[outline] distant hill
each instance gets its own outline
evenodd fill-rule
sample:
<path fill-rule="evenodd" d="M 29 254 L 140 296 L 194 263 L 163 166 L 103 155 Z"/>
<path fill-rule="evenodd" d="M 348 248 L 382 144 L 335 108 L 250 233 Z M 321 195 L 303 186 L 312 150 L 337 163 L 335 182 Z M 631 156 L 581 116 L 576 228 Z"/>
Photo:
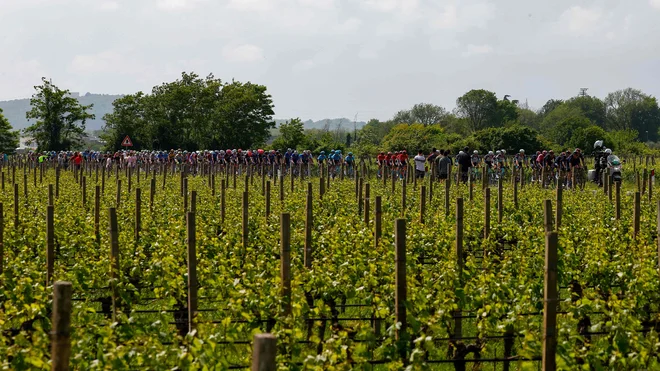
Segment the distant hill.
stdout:
<path fill-rule="evenodd" d="M 100 130 L 104 124 L 102 118 L 106 113 L 110 113 L 113 109 L 112 104 L 116 99 L 122 97 L 122 95 L 116 95 L 94 94 L 88 93 L 84 95 L 80 95 L 72 92 L 71 94 L 78 99 L 81 104 L 85 105 L 94 104 L 91 112 L 97 116 L 94 120 L 87 121 L 86 127 L 87 131 Z M 31 109 L 30 104 L 30 99 L 19 99 L 8 101 L 0 101 L 0 107 L 3 111 L 3 115 L 9 120 L 14 129 L 23 129 L 31 125 L 33 122 L 26 119 L 25 114 Z"/>
<path fill-rule="evenodd" d="M 78 99 L 81 104 L 86 105 L 93 104 L 92 113 L 95 114 L 96 118 L 87 122 L 86 129 L 89 133 L 95 131 L 102 129 L 104 125 L 103 116 L 107 113 L 111 113 L 113 109 L 112 103 L 123 95 L 89 94 L 82 95 L 72 92 L 71 94 Z M 25 118 L 26 112 L 30 110 L 30 99 L 18 99 L 9 101 L 0 101 L 0 108 L 3 110 L 3 114 L 9 121 L 15 130 L 23 129 L 33 124 Z M 322 129 L 327 127 L 330 130 L 336 130 L 338 126 L 346 130 L 352 130 L 354 126 L 353 120 L 346 118 L 337 118 L 333 119 L 325 119 L 316 121 L 310 120 L 303 121 L 306 129 Z M 286 119 L 274 119 L 277 126 L 287 121 Z M 362 121 L 356 122 L 358 130 L 367 124 Z"/>
<path fill-rule="evenodd" d="M 334 119 L 325 119 L 316 121 L 310 120 L 303 121 L 305 129 L 322 129 L 326 128 L 332 131 L 337 129 L 338 125 L 342 128 L 346 130 L 350 130 L 354 128 L 354 121 L 347 118 L 336 118 Z M 285 123 L 289 119 L 275 119 L 276 125 L 279 127 L 280 124 Z M 359 121 L 355 123 L 358 129 L 361 129 L 367 122 Z"/>

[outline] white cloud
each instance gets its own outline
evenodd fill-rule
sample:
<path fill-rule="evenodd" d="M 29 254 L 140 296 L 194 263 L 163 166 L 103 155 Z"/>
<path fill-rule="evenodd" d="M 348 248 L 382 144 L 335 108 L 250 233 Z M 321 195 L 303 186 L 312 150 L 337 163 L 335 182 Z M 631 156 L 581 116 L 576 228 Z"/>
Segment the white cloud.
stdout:
<path fill-rule="evenodd" d="M 316 8 L 325 10 L 329 10 L 334 8 L 336 4 L 335 5 L 335 0 L 298 0 L 299 4 L 304 6 Z"/>
<path fill-rule="evenodd" d="M 105 11 L 113 11 L 118 9 L 119 8 L 119 4 L 115 1 L 104 1 L 99 5 L 99 9 Z"/>
<path fill-rule="evenodd" d="M 257 46 L 250 44 L 241 44 L 243 45 L 231 46 L 226 46 L 223 50 L 222 54 L 225 59 L 231 62 L 255 62 L 260 61 L 264 59 L 263 53 L 263 49 Z"/>
<path fill-rule="evenodd" d="M 228 7 L 232 9 L 243 11 L 267 11 L 272 9 L 274 4 L 273 4 L 275 0 L 230 0 Z"/>
<path fill-rule="evenodd" d="M 569 33 L 580 35 L 585 35 L 590 34 L 598 28 L 599 24 L 603 17 L 603 14 L 601 10 L 597 8 L 584 8 L 580 6 L 573 6 L 565 11 L 560 17 L 559 26 L 562 31 L 569 31 Z"/>
<path fill-rule="evenodd" d="M 476 55 L 489 54 L 493 52 L 493 47 L 489 45 L 477 45 L 469 44 L 464 52 L 462 53 L 463 57 L 468 57 Z"/>
<path fill-rule="evenodd" d="M 293 67 L 294 70 L 302 70 L 304 71 L 312 69 L 316 64 L 313 59 L 308 59 L 297 62 Z"/>
<path fill-rule="evenodd" d="M 660 0 L 649 0 L 649 4 L 654 8 L 660 10 Z"/>
<path fill-rule="evenodd" d="M 465 30 L 472 28 L 485 28 L 490 20 L 494 18 L 496 8 L 495 5 L 489 2 L 478 2 L 459 5 L 453 4 L 448 4 L 441 12 L 430 12 L 430 26 L 440 29 Z"/>
<path fill-rule="evenodd" d="M 337 32 L 344 33 L 351 33 L 357 31 L 360 27 L 362 23 L 361 19 L 355 18 L 349 18 L 341 23 L 335 28 Z"/>
<path fill-rule="evenodd" d="M 178 11 L 186 9 L 193 8 L 196 4 L 203 0 L 158 0 L 157 7 L 163 10 L 172 11 Z"/>
<path fill-rule="evenodd" d="M 105 74 L 131 75 L 143 73 L 149 69 L 140 61 L 132 57 L 114 50 L 107 50 L 102 52 L 94 54 L 80 54 L 75 56 L 69 65 L 68 70 L 74 74 L 86 75 Z"/>
<path fill-rule="evenodd" d="M 377 59 L 378 57 L 378 53 L 375 49 L 362 49 L 358 54 L 358 58 L 361 59 L 368 60 Z"/>
<path fill-rule="evenodd" d="M 365 0 L 363 3 L 366 7 L 377 11 L 391 13 L 396 13 L 405 15 L 409 15 L 417 12 L 419 8 L 418 0 Z"/>

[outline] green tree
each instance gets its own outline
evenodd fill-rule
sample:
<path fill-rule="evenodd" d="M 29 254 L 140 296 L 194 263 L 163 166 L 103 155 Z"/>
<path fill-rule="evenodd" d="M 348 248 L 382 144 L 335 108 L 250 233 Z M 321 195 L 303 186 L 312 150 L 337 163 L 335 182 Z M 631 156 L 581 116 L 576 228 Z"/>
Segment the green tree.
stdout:
<path fill-rule="evenodd" d="M 36 122 L 24 130 L 25 134 L 32 137 L 37 144 L 39 150 L 50 150 L 57 151 L 70 149 L 76 146 L 80 146 L 85 133 L 85 124 L 88 119 L 94 119 L 95 115 L 87 112 L 93 105 L 84 106 L 80 104 L 77 99 L 71 97 L 69 90 L 61 90 L 46 78 L 42 78 L 42 85 L 35 87 L 36 92 L 30 100 L 31 108 L 26 114 L 27 120 L 36 119 Z"/>
<path fill-rule="evenodd" d="M 431 126 L 425 126 L 422 124 L 399 124 L 394 127 L 383 140 L 383 147 L 390 151 L 405 150 L 411 152 L 420 149 L 427 151 L 433 147 L 437 147 L 444 142 L 444 136 L 443 131 L 440 127 L 435 125 Z"/>
<path fill-rule="evenodd" d="M 348 133 L 346 135 L 346 146 L 347 148 L 351 146 L 351 135 L 352 134 Z"/>
<path fill-rule="evenodd" d="M 283 151 L 289 148 L 296 149 L 305 143 L 304 123 L 298 118 L 294 118 L 280 125 L 279 130 L 280 134 L 274 141 L 272 146 Z"/>
<path fill-rule="evenodd" d="M 121 97 L 113 102 L 113 112 L 104 115 L 105 127 L 100 136 L 106 143 L 106 147 L 111 150 L 121 148 L 121 144 L 126 135 L 130 136 L 133 144 L 133 149 L 139 150 L 146 149 L 158 148 L 158 143 L 154 143 L 153 133 L 151 133 L 149 124 L 145 110 L 147 97 L 141 92 Z"/>
<path fill-rule="evenodd" d="M 586 95 L 584 96 L 579 96 L 571 98 L 564 103 L 566 106 L 579 109 L 586 118 L 590 120 L 592 124 L 605 128 L 606 116 L 606 111 L 604 102 L 599 99 L 599 98 Z"/>
<path fill-rule="evenodd" d="M 555 109 L 562 105 L 564 100 L 550 99 L 544 105 L 538 112 L 540 119 L 542 119 Z"/>
<path fill-rule="evenodd" d="M 541 116 L 535 112 L 527 108 L 517 108 L 517 122 L 521 125 L 529 127 L 539 131 L 540 128 Z"/>
<path fill-rule="evenodd" d="M 598 140 L 606 140 L 607 134 L 604 129 L 596 125 L 592 125 L 588 127 L 576 130 L 568 143 L 569 147 L 574 148 L 580 148 L 585 154 L 589 154 L 593 151 L 593 147 L 594 143 Z M 606 147 L 609 144 L 605 143 Z"/>
<path fill-rule="evenodd" d="M 475 133 L 470 137 L 466 139 L 471 141 L 480 145 L 477 149 L 484 153 L 491 150 L 498 150 L 503 149 L 511 154 L 515 153 L 520 149 L 524 149 L 528 154 L 543 147 L 543 143 L 539 138 L 538 132 L 528 127 L 520 125 L 513 125 L 513 126 L 502 128 L 490 128 L 484 129 Z"/>
<path fill-rule="evenodd" d="M 660 109 L 656 98 L 645 94 L 636 89 L 629 88 L 608 94 L 605 99 L 605 103 L 607 110 L 607 128 L 611 130 L 634 130 L 638 132 L 637 140 L 652 141 L 657 141 L 659 137 L 660 121 Z"/>
<path fill-rule="evenodd" d="M 190 150 L 205 148 L 247 148 L 263 144 L 270 136 L 270 131 L 275 125 L 272 120 L 273 106 L 271 97 L 267 94 L 264 86 L 239 82 L 223 83 L 211 74 L 201 79 L 197 74 L 184 72 L 178 80 L 161 84 L 153 88 L 150 95 L 139 93 L 119 99 L 113 104 L 115 110 L 106 116 L 106 133 L 104 137 L 110 150 L 120 148 L 121 139 L 128 134 L 137 143 L 136 148 L 155 148 L 159 149 L 180 148 Z"/>
<path fill-rule="evenodd" d="M 477 90 L 471 90 L 456 100 L 456 113 L 458 117 L 465 118 L 471 132 L 475 132 L 490 126 L 498 126 L 500 123 L 500 119 L 498 101 L 495 93 L 481 89 Z"/>
<path fill-rule="evenodd" d="M 569 142 L 577 130 L 584 129 L 592 125 L 591 121 L 585 117 L 580 115 L 571 115 L 560 120 L 549 132 L 549 137 L 553 142 L 563 146 Z"/>
<path fill-rule="evenodd" d="M 397 124 L 404 123 L 408 124 L 419 123 L 425 126 L 442 123 L 446 119 L 448 112 L 443 107 L 427 103 L 415 104 L 410 110 L 399 111 L 391 120 Z"/>
<path fill-rule="evenodd" d="M 2 108 L 0 110 L 0 153 L 13 153 L 19 144 L 19 135 L 18 131 L 14 131 L 9 121 L 4 117 Z"/>

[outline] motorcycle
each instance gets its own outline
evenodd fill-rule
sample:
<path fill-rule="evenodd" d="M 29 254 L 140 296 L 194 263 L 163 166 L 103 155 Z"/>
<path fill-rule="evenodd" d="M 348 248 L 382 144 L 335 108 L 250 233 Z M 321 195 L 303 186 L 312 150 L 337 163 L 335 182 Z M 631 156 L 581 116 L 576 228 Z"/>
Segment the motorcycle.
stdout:
<path fill-rule="evenodd" d="M 620 159 L 615 155 L 609 155 L 607 158 L 607 171 L 613 182 L 621 182 L 622 178 L 622 167 Z"/>

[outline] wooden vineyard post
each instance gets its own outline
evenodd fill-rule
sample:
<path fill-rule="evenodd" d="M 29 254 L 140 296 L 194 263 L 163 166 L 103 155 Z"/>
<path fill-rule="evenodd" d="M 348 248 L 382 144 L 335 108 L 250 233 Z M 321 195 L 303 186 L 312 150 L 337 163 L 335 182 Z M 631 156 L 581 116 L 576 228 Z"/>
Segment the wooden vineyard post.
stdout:
<path fill-rule="evenodd" d="M 50 205 L 47 206 L 46 221 L 46 226 L 47 254 L 46 252 L 47 260 L 47 271 L 46 286 L 50 285 L 52 281 L 54 273 L 54 261 L 55 257 L 54 242 L 54 206 Z"/>
<path fill-rule="evenodd" d="M 491 188 L 487 187 L 483 190 L 485 191 L 484 200 L 484 239 L 488 239 L 490 232 L 490 189 Z"/>
<path fill-rule="evenodd" d="M 276 371 L 277 369 L 276 357 L 277 349 L 277 340 L 274 335 L 267 333 L 263 333 L 254 335 L 252 362 L 251 367 L 251 371 Z"/>
<path fill-rule="evenodd" d="M 95 189 L 95 201 L 94 222 L 96 240 L 100 242 L 100 186 L 96 184 Z"/>
<path fill-rule="evenodd" d="M 118 208 L 120 207 L 121 199 L 121 179 L 118 178 L 116 181 L 116 208 Z"/>
<path fill-rule="evenodd" d="M 226 179 L 222 179 L 221 182 L 221 221 L 222 225 L 224 225 L 225 219 L 225 213 L 226 207 L 225 209 L 226 203 Z"/>
<path fill-rule="evenodd" d="M 14 183 L 14 226 L 18 228 L 19 222 L 19 187 L 17 183 Z"/>
<path fill-rule="evenodd" d="M 396 180 L 395 176 L 392 176 L 391 181 L 391 193 L 393 196 L 396 190 Z"/>
<path fill-rule="evenodd" d="M 641 192 L 641 178 L 638 170 L 635 174 L 637 186 L 637 192 Z"/>
<path fill-rule="evenodd" d="M 135 237 L 136 244 L 139 240 L 140 233 L 141 227 L 141 188 L 137 187 L 135 191 L 135 225 L 134 229 Z"/>
<path fill-rule="evenodd" d="M 265 209 L 265 213 L 266 221 L 268 221 L 270 214 L 271 194 L 271 183 L 269 179 L 266 183 L 266 198 L 265 203 L 266 201 Z"/>
<path fill-rule="evenodd" d="M 613 191 L 614 185 L 613 178 L 611 177 L 609 177 L 608 192 L 608 198 L 610 203 L 612 202 L 613 198 Z"/>
<path fill-rule="evenodd" d="M 306 269 L 311 269 L 312 263 L 312 243 L 313 213 L 313 204 L 312 183 L 308 182 L 307 186 L 306 205 L 305 230 L 304 253 L 304 265 Z"/>
<path fill-rule="evenodd" d="M 53 292 L 52 317 L 51 348 L 51 371 L 64 371 L 69 370 L 69 363 L 71 347 L 70 334 L 70 330 L 72 306 L 72 285 L 70 282 L 58 281 L 54 283 Z"/>
<path fill-rule="evenodd" d="M 23 191 L 24 197 L 27 203 L 28 195 L 28 185 L 27 174 L 24 174 L 23 180 L 24 180 L 23 184 L 23 188 L 24 192 Z"/>
<path fill-rule="evenodd" d="M 556 209 L 555 226 L 555 230 L 558 231 L 560 230 L 561 226 L 563 210 L 563 191 L 561 183 L 559 183 L 559 184 L 556 190 Z M 561 178 L 558 181 L 561 182 Z"/>
<path fill-rule="evenodd" d="M 406 220 L 402 218 L 396 220 L 395 229 L 395 303 L 395 321 L 399 325 L 396 331 L 396 339 L 399 343 L 399 347 L 401 358 L 406 363 L 407 357 L 406 347 L 407 333 L 406 304 L 407 300 L 407 287 L 406 264 Z"/>
<path fill-rule="evenodd" d="M 264 165 L 262 162 L 261 167 L 261 190 L 262 196 L 265 196 L 265 189 L 266 179 Z"/>
<path fill-rule="evenodd" d="M 359 178 L 357 182 L 358 186 L 358 215 L 362 215 L 362 210 L 363 204 L 362 206 L 363 200 L 363 178 Z"/>
<path fill-rule="evenodd" d="M 284 201 L 284 180 L 282 175 L 280 175 L 279 178 L 279 199 L 282 204 Z"/>
<path fill-rule="evenodd" d="M 544 228 L 545 232 L 552 232 L 553 230 L 553 223 L 552 218 L 553 220 L 552 201 L 550 200 L 545 200 L 544 203 Z"/>
<path fill-rule="evenodd" d="M 621 211 L 620 206 L 621 208 L 620 187 L 621 186 L 620 182 L 616 182 L 615 185 L 615 220 L 619 220 L 621 215 Z"/>
<path fill-rule="evenodd" d="M 117 322 L 117 310 L 118 302 L 117 281 L 119 280 L 120 268 L 119 256 L 118 227 L 116 209 L 111 207 L 109 210 L 109 230 L 111 247 L 110 250 L 110 271 L 112 294 L 112 316 L 113 322 Z"/>
<path fill-rule="evenodd" d="M 501 176 L 498 180 L 498 202 L 497 206 L 498 212 L 498 223 L 502 224 L 503 214 L 503 182 Z"/>
<path fill-rule="evenodd" d="M 405 216 L 406 212 L 406 200 L 407 186 L 405 178 L 402 181 L 401 203 L 401 216 Z"/>
<path fill-rule="evenodd" d="M 249 209 L 249 192 L 245 191 L 242 198 L 242 246 L 243 250 L 242 254 L 241 254 L 243 258 L 246 256 L 248 247 L 249 235 L 248 213 Z"/>
<path fill-rule="evenodd" d="M 183 194 L 182 192 L 183 200 L 183 211 L 185 217 L 188 210 L 189 204 L 188 195 L 188 178 L 183 178 Z"/>
<path fill-rule="evenodd" d="M 420 191 L 420 223 L 423 224 L 425 223 L 425 219 L 426 199 L 426 186 L 422 184 Z"/>
<path fill-rule="evenodd" d="M 319 198 L 321 201 L 325 192 L 325 188 L 324 178 L 322 172 L 323 171 L 321 168 L 321 176 L 319 179 Z"/>
<path fill-rule="evenodd" d="M 635 192 L 634 196 L 633 225 L 633 238 L 635 239 L 639 236 L 640 226 L 641 207 L 640 203 L 641 199 L 640 192 Z"/>
<path fill-rule="evenodd" d="M 646 192 L 646 189 L 648 181 L 648 173 L 647 169 L 644 169 L 643 171 L 642 184 L 642 189 L 641 193 L 642 197 Z"/>
<path fill-rule="evenodd" d="M 195 212 L 187 212 L 187 246 L 188 278 L 187 286 L 188 292 L 188 318 L 189 332 L 192 332 L 195 328 L 195 318 L 197 314 L 198 305 L 197 290 L 197 281 L 196 268 L 197 264 L 196 249 L 196 237 Z"/>
<path fill-rule="evenodd" d="M 378 247 L 381 238 L 382 232 L 382 196 L 376 196 L 375 203 L 375 247 Z"/>
<path fill-rule="evenodd" d="M 286 318 L 291 312 L 291 273 L 290 250 L 290 213 L 282 213 L 280 220 L 280 260 L 281 292 L 283 303 L 282 313 Z"/>
<path fill-rule="evenodd" d="M 519 182 L 515 181 L 513 183 L 513 198 L 514 208 L 517 210 L 519 206 L 518 201 L 518 183 Z M 521 188 L 522 186 L 522 177 L 521 179 Z M 522 170 L 521 173 L 522 175 Z"/>
<path fill-rule="evenodd" d="M 458 282 L 459 287 L 455 289 L 462 289 L 464 285 L 462 274 L 464 266 L 463 253 L 463 224 L 464 220 L 463 209 L 463 198 L 460 197 L 456 199 L 456 220 L 455 243 L 456 262 L 457 266 Z M 454 331 L 451 335 L 454 345 L 461 340 L 463 336 L 462 327 L 462 308 L 463 304 L 460 298 L 456 297 L 456 310 L 453 311 L 454 323 Z M 455 359 L 461 359 L 465 358 L 462 356 L 460 358 L 455 356 Z M 461 364 L 461 365 L 464 370 L 464 364 Z"/>
<path fill-rule="evenodd" d="M 557 337 L 556 330 L 556 321 L 558 296 L 557 287 L 557 258 L 558 236 L 557 232 L 546 232 L 545 257 L 545 264 L 543 326 L 543 343 L 542 362 L 544 371 L 556 370 L 556 362 L 555 358 L 556 354 Z"/>

